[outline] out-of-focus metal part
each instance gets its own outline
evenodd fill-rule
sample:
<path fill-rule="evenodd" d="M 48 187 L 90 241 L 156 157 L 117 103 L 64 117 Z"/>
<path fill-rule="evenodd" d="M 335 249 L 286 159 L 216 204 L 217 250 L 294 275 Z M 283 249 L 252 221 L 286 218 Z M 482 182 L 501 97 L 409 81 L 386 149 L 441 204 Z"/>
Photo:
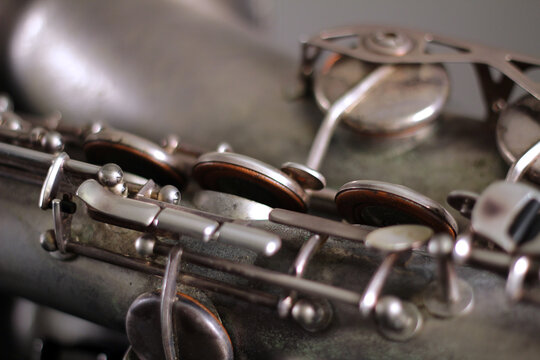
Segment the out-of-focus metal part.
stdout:
<path fill-rule="evenodd" d="M 400 65 L 402 66 L 387 66 L 392 69 L 391 76 L 382 77 L 367 91 L 352 104 L 348 108 L 342 117 L 343 122 L 352 129 L 362 134 L 379 136 L 398 135 L 405 135 L 431 123 L 439 116 L 447 100 L 450 90 L 448 75 L 444 68 L 438 65 Z M 315 75 L 313 90 L 319 106 L 323 111 L 330 111 L 331 105 L 339 98 L 357 84 L 365 81 L 376 71 L 373 64 L 346 57 L 334 55 L 328 59 L 322 70 Z"/>
<path fill-rule="evenodd" d="M 458 264 L 463 264 L 468 261 L 471 256 L 473 249 L 473 236 L 469 227 L 469 231 L 464 231 L 457 235 L 456 240 L 454 247 L 453 254 L 453 260 Z"/>
<path fill-rule="evenodd" d="M 173 310 L 176 299 L 176 290 L 178 274 L 180 270 L 181 258 L 183 251 L 181 247 L 177 245 L 172 248 L 169 253 L 165 274 L 163 278 L 163 283 L 161 292 L 160 317 L 161 337 L 166 360 L 178 360 L 177 349 L 177 334 L 173 326 Z"/>
<path fill-rule="evenodd" d="M 386 78 L 393 74 L 395 67 L 387 66 L 383 66 L 378 68 L 356 83 L 353 87 L 333 101 L 328 107 L 326 114 L 314 140 L 306 162 L 307 166 L 315 169 L 319 169 L 331 139 L 331 135 L 333 134 L 343 115 L 347 114 L 351 108 L 357 105 L 360 101 L 364 99 L 368 92 L 379 85 Z"/>
<path fill-rule="evenodd" d="M 472 212 L 479 195 L 475 193 L 469 191 L 461 190 L 453 190 L 448 194 L 447 199 L 447 203 L 460 213 L 463 216 L 470 219 Z"/>
<path fill-rule="evenodd" d="M 51 205 L 52 200 L 56 197 L 60 184 L 64 163 L 70 158 L 66 153 L 62 153 L 53 159 L 51 166 L 50 166 L 45 179 L 42 186 L 39 201 L 39 207 L 44 210 L 48 209 Z"/>
<path fill-rule="evenodd" d="M 6 94 L 0 94 L 0 113 L 4 113 L 9 111 L 13 111 L 13 103 L 10 97 Z"/>
<path fill-rule="evenodd" d="M 526 256 L 521 256 L 514 260 L 510 267 L 510 270 L 508 274 L 505 291 L 507 296 L 510 301 L 515 302 L 521 300 L 524 295 L 524 282 L 529 270 L 531 266 L 531 260 Z"/>
<path fill-rule="evenodd" d="M 408 251 L 423 245 L 433 234 L 433 230 L 427 227 L 419 225 L 396 225 L 375 230 L 367 235 L 366 240 L 366 246 L 388 253 L 364 290 L 359 306 L 360 313 L 365 317 L 370 316 L 377 305 L 378 299 L 387 278 L 394 264 L 398 259 L 401 252 Z"/>
<path fill-rule="evenodd" d="M 229 193 L 262 203 L 271 207 L 277 207 L 300 211 L 306 211 L 307 196 L 303 188 L 286 174 L 262 162 L 240 154 L 224 152 L 213 152 L 202 155 L 198 160 L 192 171 L 193 176 L 203 188 Z"/>
<path fill-rule="evenodd" d="M 533 226 L 540 203 L 540 192 L 531 186 L 521 183 L 511 183 L 499 181 L 494 183 L 487 187 L 478 199 L 471 216 L 471 225 L 474 233 L 493 242 L 509 253 L 518 252 L 536 256 L 540 255 L 539 233 L 528 234 L 529 229 Z"/>
<path fill-rule="evenodd" d="M 292 318 L 306 330 L 312 332 L 317 332 L 326 329 L 331 323 L 333 316 L 332 308 L 329 302 L 324 299 L 300 299 L 294 303 L 291 312 Z"/>
<path fill-rule="evenodd" d="M 58 249 L 53 229 L 50 229 L 40 234 L 40 244 L 44 250 L 50 252 L 57 251 Z"/>
<path fill-rule="evenodd" d="M 184 294 L 176 293 L 176 299 L 173 306 L 172 312 L 175 334 L 178 338 L 179 349 L 178 354 L 180 359 L 214 359 L 233 360 L 233 350 L 231 341 L 224 327 L 211 311 L 194 299 Z M 132 350 L 140 360 L 164 359 L 165 355 L 162 347 L 159 314 L 160 308 L 160 297 L 153 293 L 144 293 L 134 301 L 127 312 L 126 321 L 126 331 L 129 340 L 132 345 Z"/>
<path fill-rule="evenodd" d="M 421 330 L 423 323 L 423 318 L 417 307 L 413 303 L 403 301 L 398 298 L 391 296 L 383 296 L 377 303 L 375 310 L 375 319 L 380 333 L 387 338 L 396 341 L 407 341 L 417 334 Z"/>
<path fill-rule="evenodd" d="M 536 160 L 540 157 L 540 140 L 535 144 L 522 155 L 518 160 L 513 163 L 508 172 L 505 180 L 509 182 L 516 182 L 520 180 L 533 165 Z"/>
<path fill-rule="evenodd" d="M 420 31 L 395 27 L 362 25 L 337 28 L 323 31 L 303 43 L 303 56 L 301 74 L 306 80 L 312 75 L 314 68 L 314 62 L 323 50 L 332 52 L 363 61 L 378 64 L 426 64 L 469 63 L 474 65 L 480 79 L 488 111 L 492 114 L 502 110 L 515 83 L 540 100 L 540 84 L 523 71 L 527 69 L 540 66 L 540 60 L 533 57 L 504 50 L 454 39 Z M 410 39 L 413 44 L 411 48 L 401 52 L 397 57 L 395 53 L 382 51 L 372 46 L 373 38 L 379 34 L 393 34 L 393 38 L 401 37 Z M 430 52 L 430 44 L 441 45 L 457 51 L 454 52 Z M 505 75 L 500 81 L 496 81 L 489 71 L 489 67 L 495 68 Z M 349 39 L 354 46 L 343 46 L 343 39 Z"/>
<path fill-rule="evenodd" d="M 245 198 L 230 194 L 208 190 L 201 190 L 196 192 L 192 200 L 193 204 L 200 210 L 216 214 L 233 219 L 246 220 L 267 220 L 272 209 L 271 207 Z"/>
<path fill-rule="evenodd" d="M 437 232 L 447 232 L 454 238 L 458 231 L 457 223 L 450 213 L 439 204 L 423 195 L 404 186 L 377 181 L 358 180 L 347 183 L 340 188 L 336 196 L 336 203 L 339 211 L 346 220 L 351 223 L 358 223 L 380 227 L 398 224 L 413 224 L 420 223 L 431 227 Z"/>
<path fill-rule="evenodd" d="M 375 52 L 387 55 L 402 56 L 409 52 L 413 48 L 414 44 L 411 38 L 402 33 L 377 31 L 364 39 L 366 47 Z"/>
<path fill-rule="evenodd" d="M 540 140 L 540 100 L 530 95 L 525 95 L 515 102 L 503 110 L 498 119 L 496 132 L 497 136 L 497 145 L 500 152 L 504 159 L 510 164 L 514 164 Z M 527 173 L 528 178 L 536 182 L 540 182 L 540 160 L 535 160 Z"/>
<path fill-rule="evenodd" d="M 465 281 L 457 277 L 454 265 L 451 259 L 454 248 L 454 241 L 447 234 L 441 233 L 432 237 L 428 244 L 428 251 L 434 256 L 438 258 L 438 281 L 430 284 L 424 293 L 424 304 L 430 313 L 442 317 L 450 317 L 463 314 L 472 310 L 474 299 L 473 291 L 470 285 Z"/>

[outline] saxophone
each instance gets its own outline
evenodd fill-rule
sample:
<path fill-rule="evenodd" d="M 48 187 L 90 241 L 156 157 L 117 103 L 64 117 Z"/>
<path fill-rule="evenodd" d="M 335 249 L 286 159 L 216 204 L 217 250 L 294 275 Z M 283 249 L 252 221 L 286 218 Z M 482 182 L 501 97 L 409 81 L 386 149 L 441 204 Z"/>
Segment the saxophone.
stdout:
<path fill-rule="evenodd" d="M 0 287 L 2 291 L 98 324 L 113 345 L 78 350 L 76 357 L 139 359 L 336 359 L 385 356 L 392 358 L 474 357 L 489 358 L 518 354 L 524 358 L 536 355 L 536 344 L 523 348 L 523 341 L 533 341 L 540 301 L 538 290 L 539 228 L 540 86 L 525 70 L 540 66 L 538 58 L 425 32 L 392 26 L 360 25 L 324 30 L 301 42 L 300 67 L 275 52 L 225 8 L 218 4 L 219 17 L 199 6 L 164 2 L 114 2 L 107 10 L 116 15 L 131 8 L 130 17 L 110 17 L 91 2 L 55 1 L 5 5 L 10 15 L 7 94 L 0 96 L 1 239 L 0 244 Z M 471 64 L 479 77 L 487 111 L 486 122 L 470 120 L 443 112 L 450 90 L 447 63 Z M 44 337 L 32 352 L 45 359 L 53 341 Z M 515 84 L 526 93 L 516 101 L 508 100 Z M 450 48 L 453 52 L 434 52 L 434 44 Z M 150 10 L 161 23 L 148 24 Z M 490 68 L 502 73 L 501 81 L 493 78 Z M 155 28 L 142 34 L 141 23 Z"/>

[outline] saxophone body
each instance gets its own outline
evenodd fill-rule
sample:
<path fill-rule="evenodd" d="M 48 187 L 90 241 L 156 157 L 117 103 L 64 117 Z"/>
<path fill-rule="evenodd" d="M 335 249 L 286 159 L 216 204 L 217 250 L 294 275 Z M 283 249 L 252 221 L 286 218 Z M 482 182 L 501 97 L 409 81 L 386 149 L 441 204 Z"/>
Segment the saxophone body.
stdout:
<path fill-rule="evenodd" d="M 232 224 L 279 236 L 281 246 L 275 256 L 266 257 L 246 248 L 232 246 L 213 240 L 226 235 L 225 229 L 207 242 L 192 236 L 169 237 L 151 257 L 140 253 L 134 245 L 144 232 L 116 220 L 108 222 L 92 215 L 97 211 L 82 194 L 81 182 L 71 182 L 65 191 L 77 208 L 70 226 L 71 252 L 78 254 L 75 258 L 60 260 L 43 251 L 43 232 L 54 227 L 52 214 L 38 206 L 49 165 L 36 166 L 32 176 L 14 171 L 12 164 L 3 163 L 0 184 L 0 287 L 2 292 L 62 311 L 120 333 L 120 346 L 129 345 L 125 337 L 126 327 L 136 328 L 140 324 L 130 307 L 144 295 L 166 293 L 165 275 L 173 262 L 172 249 L 180 243 L 184 251 L 177 291 L 185 296 L 182 305 L 192 300 L 209 311 L 224 330 L 216 342 L 224 358 L 246 359 L 447 358 L 534 358 L 540 348 L 535 339 L 540 318 L 538 308 L 525 303 L 512 304 L 505 299 L 504 288 L 510 260 L 494 261 L 496 272 L 488 266 L 457 265 L 457 275 L 474 289 L 474 305 L 462 316 L 451 319 L 432 315 L 422 297 L 428 285 L 439 278 L 437 258 L 426 248 L 418 248 L 397 259 L 382 292 L 416 304 L 422 320 L 422 330 L 412 338 L 403 339 L 381 328 L 383 320 L 370 321 L 360 315 L 358 306 L 323 299 L 323 315 L 331 318 L 321 329 L 304 324 L 301 315 L 278 316 L 277 304 L 297 286 L 265 279 L 265 270 L 292 276 L 291 267 L 313 230 L 271 219 L 231 220 Z M 310 95 L 305 66 L 298 71 L 299 59 L 292 59 L 274 50 L 262 33 L 236 11 L 242 3 L 121 0 L 113 2 L 52 0 L 1 4 L 3 89 L 13 97 L 16 113 L 50 114 L 60 110 L 63 122 L 80 128 L 92 121 L 103 121 L 105 126 L 138 135 L 156 143 L 175 134 L 182 144 L 196 144 L 196 149 L 214 149 L 225 140 L 235 151 L 277 167 L 286 161 L 303 163 L 324 115 Z M 442 205 L 461 231 L 470 228 L 470 220 L 447 204 L 447 195 L 458 188 L 481 194 L 493 182 L 504 178 L 508 167 L 498 152 L 494 121 L 480 121 L 444 112 L 423 131 L 396 136 L 360 136 L 343 126 L 337 127 L 320 169 L 328 188 L 337 188 L 358 178 L 404 185 Z M 319 283 L 361 295 L 388 254 L 330 234 L 321 243 L 302 276 L 306 287 Z M 310 217 L 320 216 L 338 227 L 342 217 L 336 213 L 333 197 L 328 205 L 308 212 Z M 179 204 L 191 209 L 201 187 L 189 179 Z M 158 319 L 138 336 L 160 339 Z M 69 157 L 87 162 L 80 147 L 75 146 Z M 204 354 L 206 343 L 194 336 L 191 344 Z M 227 225 L 224 214 L 211 214 L 208 218 Z M 144 358 L 142 349 L 123 358 Z M 233 264 L 253 266 L 251 275 Z M 315 289 L 307 299 L 322 300 Z M 240 289 L 237 296 L 223 285 Z M 538 274 L 530 270 L 530 278 L 537 282 Z M 182 335 L 176 338 L 182 355 Z M 93 253 L 93 246 L 107 252 Z M 191 213 L 206 218 L 205 212 Z M 489 244 L 482 249 L 499 249 Z M 165 356 L 166 349 L 156 353 Z"/>

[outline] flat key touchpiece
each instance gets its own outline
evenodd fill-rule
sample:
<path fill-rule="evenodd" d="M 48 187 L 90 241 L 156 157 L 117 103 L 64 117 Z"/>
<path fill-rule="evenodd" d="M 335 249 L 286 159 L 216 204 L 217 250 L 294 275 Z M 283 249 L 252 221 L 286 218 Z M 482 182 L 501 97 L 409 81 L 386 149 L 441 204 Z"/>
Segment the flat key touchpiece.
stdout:
<path fill-rule="evenodd" d="M 445 103 L 449 93 L 449 81 L 447 73 L 441 65 L 397 65 L 391 76 L 385 77 L 374 86 L 343 116 L 343 120 L 349 127 L 361 133 L 376 135 L 394 135 L 429 124 L 439 115 Z M 374 71 L 375 66 L 352 58 L 335 55 L 329 58 L 321 71 L 315 78 L 314 91 L 318 104 L 326 112 L 336 100 Z"/>
<path fill-rule="evenodd" d="M 272 208 L 266 205 L 238 196 L 230 194 L 208 190 L 201 190 L 195 194 L 192 201 L 196 208 L 200 210 L 232 219 L 247 220 L 268 220 L 269 214 L 272 210 Z"/>
<path fill-rule="evenodd" d="M 433 230 L 428 227 L 420 225 L 396 225 L 375 230 L 368 234 L 365 241 L 366 246 L 378 249 L 379 250 L 389 252 L 394 252 L 410 250 L 419 247 L 429 240 L 434 234 Z"/>
<path fill-rule="evenodd" d="M 297 211 L 305 212 L 307 208 L 307 195 L 302 187 L 283 172 L 262 162 L 240 154 L 213 152 L 202 155 L 198 160 L 192 171 L 193 176 L 201 186 L 207 189 L 236 195 L 264 204 L 273 208 L 277 207 Z"/>
<path fill-rule="evenodd" d="M 436 232 L 448 232 L 452 237 L 456 236 L 458 228 L 456 221 L 446 209 L 436 202 L 423 195 L 404 186 L 377 181 L 367 180 L 356 180 L 343 185 L 338 192 L 335 199 L 338 210 L 343 217 L 350 223 L 356 223 L 379 227 L 402 224 L 422 224 L 430 227 Z"/>
<path fill-rule="evenodd" d="M 530 148 L 540 140 L 540 101 L 530 95 L 526 95 L 513 104 L 507 107 L 500 115 L 497 125 L 497 144 L 500 152 L 504 159 L 510 164 L 515 162 Z M 540 159 L 536 159 L 530 168 L 527 172 L 528 178 L 540 184 Z"/>

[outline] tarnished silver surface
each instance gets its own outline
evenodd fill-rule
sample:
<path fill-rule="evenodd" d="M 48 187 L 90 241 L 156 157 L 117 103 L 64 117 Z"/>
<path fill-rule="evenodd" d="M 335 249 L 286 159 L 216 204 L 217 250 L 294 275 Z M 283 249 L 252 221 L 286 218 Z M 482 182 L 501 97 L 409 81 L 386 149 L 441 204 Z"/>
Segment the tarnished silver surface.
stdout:
<path fill-rule="evenodd" d="M 411 65 L 407 66 L 396 66 L 391 75 L 382 79 L 349 109 L 343 117 L 344 123 L 353 129 L 361 133 L 380 135 L 391 135 L 429 124 L 440 114 L 450 92 L 450 86 L 448 76 L 444 68 L 438 65 Z M 315 77 L 314 90 L 318 105 L 325 111 L 330 109 L 331 104 L 374 71 L 374 66 L 351 58 L 334 56 Z"/>
<path fill-rule="evenodd" d="M 133 224 L 142 228 L 149 227 L 161 210 L 158 205 L 142 202 L 132 199 L 119 197 L 103 188 L 96 180 L 86 180 L 77 190 L 76 195 L 97 215 L 107 216 L 118 221 Z"/>
<path fill-rule="evenodd" d="M 157 139 L 164 129 L 189 136 L 190 142 L 213 147 L 219 139 L 230 141 L 238 151 L 273 164 L 280 164 L 285 160 L 302 161 L 316 130 L 320 114 L 311 101 L 287 103 L 280 97 L 279 90 L 294 62 L 277 55 L 236 30 L 224 30 L 223 20 L 199 26 L 200 15 L 167 1 L 149 5 L 139 15 L 125 16 L 124 1 L 113 2 L 104 12 L 98 3 L 51 1 L 28 7 L 16 28 L 18 40 L 32 34 L 29 22 L 37 12 L 46 25 L 30 40 L 39 48 L 27 49 L 27 61 L 14 57 L 14 77 L 19 85 L 34 82 L 35 88 L 20 87 L 22 96 L 31 100 L 34 108 L 60 107 L 69 119 L 107 115 L 116 126 Z M 333 324 L 324 332 L 313 334 L 278 318 L 274 311 L 216 295 L 212 295 L 235 348 L 235 356 L 240 359 L 313 358 L 341 359 L 354 357 L 358 354 L 365 358 L 477 358 L 492 359 L 513 357 L 536 359 L 539 351 L 537 336 L 540 319 L 537 308 L 522 304 L 511 307 L 504 299 L 504 279 L 487 271 L 460 266 L 458 273 L 474 287 L 478 294 L 476 308 L 467 316 L 449 322 L 426 316 L 423 331 L 407 343 L 395 343 L 380 337 L 371 325 L 360 318 L 356 308 L 336 306 Z M 159 287 L 159 278 L 82 257 L 70 262 L 58 262 L 46 255 L 39 244 L 39 234 L 51 225 L 50 214 L 28 206 L 39 197 L 39 188 L 2 177 L 0 190 L 2 239 L 0 243 L 0 285 L 2 289 L 118 329 L 123 329 L 127 309 L 136 297 Z M 405 149 L 394 142 L 368 141 L 359 144 L 354 135 L 340 129 L 321 170 L 334 189 L 353 179 L 373 179 L 406 185 L 443 204 L 449 190 L 462 189 L 479 192 L 493 180 L 504 176 L 506 166 L 495 151 L 494 133 L 481 122 L 446 115 L 430 137 Z M 379 262 L 357 242 L 331 240 L 315 256 L 306 274 L 308 278 L 356 290 L 364 288 Z M 94 57 L 74 64 L 95 64 L 87 70 L 93 79 L 114 79 L 115 92 L 105 95 L 94 87 L 65 87 L 78 77 L 61 78 L 63 71 L 43 71 L 36 63 L 44 58 L 36 54 L 52 45 L 65 44 L 65 39 L 85 50 L 66 53 Z M 307 234 L 302 230 L 261 222 L 255 224 L 284 235 L 284 244 L 278 260 L 257 258 L 252 254 L 217 244 L 211 249 L 187 238 L 184 243 L 191 248 L 286 272 Z M 415 296 L 431 281 L 435 263 L 416 253 L 405 267 L 392 271 L 383 293 L 395 294 L 415 304 L 421 304 Z M 75 235 L 83 242 L 94 241 L 101 246 L 114 244 L 121 253 L 134 252 L 133 242 L 140 235 L 116 229 L 116 234 L 98 230 L 95 223 L 74 226 Z M 170 47 L 160 52 L 169 61 L 157 67 L 152 39 L 163 39 L 174 36 L 174 43 L 190 46 L 190 55 L 185 56 L 181 46 Z M 147 22 L 150 14 L 161 18 L 142 32 L 137 30 L 139 24 Z M 62 91 L 51 91 L 53 83 L 61 84 Z M 130 1 L 128 8 L 135 8 L 144 2 Z M 190 38 L 193 28 L 197 28 L 197 39 Z M 467 226 L 468 220 L 458 217 L 460 225 Z M 216 67 L 215 58 L 228 59 Z M 12 46 L 22 52 L 21 41 Z M 122 21 L 110 14 L 123 13 Z M 219 278 L 232 279 L 222 274 L 211 274 Z M 206 93 L 202 99 L 192 94 Z M 78 90 L 81 96 L 69 96 Z M 145 81 L 149 78 L 168 81 Z M 116 57 L 118 53 L 133 55 Z M 141 73 L 140 68 L 152 69 Z"/>
<path fill-rule="evenodd" d="M 234 219 L 251 220 L 264 220 L 268 219 L 269 213 L 273 210 L 270 207 L 251 200 L 246 199 L 235 195 L 208 190 L 201 190 L 196 192 L 192 200 L 194 205 L 200 210 L 218 214 Z"/>

